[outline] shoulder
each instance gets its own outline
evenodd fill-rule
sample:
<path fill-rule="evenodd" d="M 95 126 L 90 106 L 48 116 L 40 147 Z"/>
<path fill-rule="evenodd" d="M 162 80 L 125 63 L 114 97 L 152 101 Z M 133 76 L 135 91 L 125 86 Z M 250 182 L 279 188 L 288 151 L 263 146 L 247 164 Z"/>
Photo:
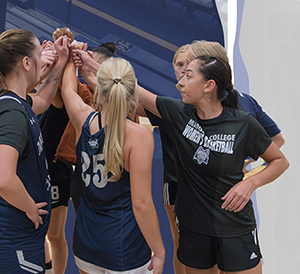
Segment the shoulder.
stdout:
<path fill-rule="evenodd" d="M 17 149 L 21 155 L 25 148 L 28 141 L 28 124 L 26 112 L 23 106 L 18 102 L 14 100 L 5 100 L 5 102 L 0 99 L 0 131 L 5 134 L 0 134 L 0 144 L 4 144 L 9 145 Z"/>
<path fill-rule="evenodd" d="M 181 106 L 185 105 L 181 100 L 167 97 L 165 96 L 157 96 L 156 102 L 158 103 L 156 104 L 167 105 L 174 105 Z"/>
<path fill-rule="evenodd" d="M 143 125 L 135 123 L 131 121 L 127 120 L 126 123 L 125 133 L 124 152 L 128 156 L 132 155 L 132 153 L 136 154 L 137 153 L 142 153 L 145 155 L 147 151 L 152 151 L 153 153 L 154 145 L 154 138 L 151 130 L 147 127 Z"/>
<path fill-rule="evenodd" d="M 139 169 L 143 169 L 147 167 L 152 161 L 153 154 L 154 148 L 154 140 L 152 132 L 149 128 L 143 125 L 138 124 L 128 120 L 126 122 L 125 135 L 124 150 L 124 165 L 125 169 L 131 172 L 137 171 L 137 166 Z"/>
<path fill-rule="evenodd" d="M 172 116 L 178 116 L 182 115 L 182 113 L 193 111 L 195 108 L 193 105 L 189 105 L 182 102 L 181 100 L 167 97 L 162 96 L 158 96 L 156 102 L 157 107 L 160 113 L 163 118 L 167 118 L 164 116 L 168 115 L 167 116 L 171 115 Z"/>
<path fill-rule="evenodd" d="M 152 131 L 147 127 L 143 125 L 127 120 L 126 123 L 125 138 L 129 141 L 136 142 L 136 141 L 144 143 L 150 140 L 153 136 Z"/>
<path fill-rule="evenodd" d="M 251 119 L 251 116 L 253 119 L 253 115 L 252 117 L 251 113 L 243 111 L 244 110 L 239 110 L 232 108 L 226 108 L 225 111 L 226 115 L 228 115 L 238 120 L 246 120 Z"/>
<path fill-rule="evenodd" d="M 4 100 L 4 95 L 2 100 L 1 98 L 0 101 L 0 113 L 7 113 L 13 116 L 17 115 L 25 115 L 26 117 L 26 111 L 22 104 L 21 99 L 18 99 L 13 97 L 5 99 Z"/>
<path fill-rule="evenodd" d="M 242 109 L 243 109 L 244 105 L 247 104 L 251 106 L 252 108 L 255 107 L 260 107 L 260 106 L 256 100 L 255 98 L 248 94 L 237 92 L 238 94 L 239 100 L 239 104 Z"/>

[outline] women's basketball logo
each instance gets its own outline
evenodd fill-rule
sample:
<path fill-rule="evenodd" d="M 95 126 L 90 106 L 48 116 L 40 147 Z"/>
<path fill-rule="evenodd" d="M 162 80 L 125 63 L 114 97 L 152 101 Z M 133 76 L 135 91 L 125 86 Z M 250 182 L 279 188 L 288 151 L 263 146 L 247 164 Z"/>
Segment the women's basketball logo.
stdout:
<path fill-rule="evenodd" d="M 197 150 L 195 154 L 194 155 L 193 160 L 197 160 L 197 161 L 199 165 L 203 163 L 207 165 L 209 160 L 210 150 L 208 149 L 205 150 L 201 145 Z"/>

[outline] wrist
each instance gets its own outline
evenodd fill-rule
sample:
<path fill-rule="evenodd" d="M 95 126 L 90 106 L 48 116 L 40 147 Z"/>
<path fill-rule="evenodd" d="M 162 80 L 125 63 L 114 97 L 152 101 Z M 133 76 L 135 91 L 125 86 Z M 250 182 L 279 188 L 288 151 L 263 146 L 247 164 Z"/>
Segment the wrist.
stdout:
<path fill-rule="evenodd" d="M 100 66 L 100 64 L 93 59 L 91 59 L 88 63 L 89 70 L 88 68 L 88 70 L 95 74 L 96 74 Z"/>
<path fill-rule="evenodd" d="M 159 252 L 153 252 L 155 257 L 163 259 L 165 258 L 165 249 L 163 248 L 164 249 L 157 251 Z"/>

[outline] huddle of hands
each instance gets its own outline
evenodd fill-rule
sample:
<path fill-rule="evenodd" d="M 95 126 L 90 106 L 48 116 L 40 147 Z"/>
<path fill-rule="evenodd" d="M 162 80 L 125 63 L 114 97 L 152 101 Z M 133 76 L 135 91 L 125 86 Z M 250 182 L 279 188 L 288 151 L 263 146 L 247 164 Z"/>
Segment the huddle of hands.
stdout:
<path fill-rule="evenodd" d="M 41 59 L 41 77 L 40 81 L 44 80 L 52 69 L 57 65 L 65 66 L 68 60 L 72 60 L 74 63 L 80 70 L 83 69 L 89 70 L 88 67 L 89 60 L 93 59 L 93 52 L 87 50 L 88 44 L 81 42 L 77 42 L 74 38 L 73 34 L 68 27 L 64 28 L 58 29 L 52 35 L 54 42 L 45 40 L 42 44 Z"/>

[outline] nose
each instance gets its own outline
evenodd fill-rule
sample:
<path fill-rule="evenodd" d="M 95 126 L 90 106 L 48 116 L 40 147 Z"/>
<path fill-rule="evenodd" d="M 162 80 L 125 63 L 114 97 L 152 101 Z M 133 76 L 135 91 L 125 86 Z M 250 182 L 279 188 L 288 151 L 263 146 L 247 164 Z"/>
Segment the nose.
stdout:
<path fill-rule="evenodd" d="M 178 82 L 176 85 L 177 88 L 181 93 L 184 86 L 184 79 L 183 81 L 184 77 L 182 77 Z"/>
<path fill-rule="evenodd" d="M 187 64 L 186 62 L 185 62 L 182 68 L 182 72 L 185 73 L 186 72 Z"/>

